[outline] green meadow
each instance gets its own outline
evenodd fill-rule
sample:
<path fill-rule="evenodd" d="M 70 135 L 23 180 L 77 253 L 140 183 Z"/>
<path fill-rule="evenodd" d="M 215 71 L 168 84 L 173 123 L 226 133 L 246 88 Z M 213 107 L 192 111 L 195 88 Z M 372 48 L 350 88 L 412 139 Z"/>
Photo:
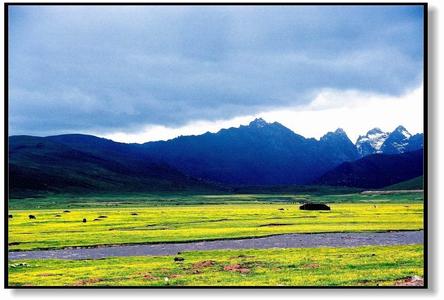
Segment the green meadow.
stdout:
<path fill-rule="evenodd" d="M 294 204 L 237 204 L 215 205 L 116 208 L 96 208 L 63 210 L 59 209 L 46 209 L 26 211 L 11 211 L 13 218 L 9 220 L 9 250 L 53 249 L 68 247 L 144 243 L 175 242 L 254 237 L 287 233 L 353 232 L 365 231 L 418 230 L 423 228 L 423 205 L 418 203 L 402 204 L 380 203 L 376 204 L 360 203 L 348 204 L 340 203 L 331 205 L 332 211 L 307 211 L 299 210 L 299 206 Z M 28 219 L 31 213 L 36 219 Z"/>
<path fill-rule="evenodd" d="M 173 195 L 97 195 L 78 197 L 72 195 L 19 199 L 12 199 L 9 203 L 9 251 L 15 251 L 77 247 L 92 247 L 108 245 L 196 241 L 256 237 L 289 233 L 358 232 L 423 229 L 423 201 L 421 192 L 383 195 L 341 194 L 305 194 Z M 144 285 L 149 286 L 180 285 L 290 285 L 305 286 L 390 285 L 409 276 L 423 276 L 423 245 L 402 246 L 374 246 L 346 248 L 217 250 L 187 252 L 183 254 L 184 262 L 174 262 L 173 256 L 108 258 L 95 260 L 9 260 L 9 283 L 14 286 L 29 285 L 57 286 L 72 285 Z M 331 207 L 331 211 L 304 211 L 299 209 L 300 202 L 326 202 Z M 33 215 L 36 219 L 29 219 L 29 215 Z"/>
<path fill-rule="evenodd" d="M 185 261 L 175 262 L 173 256 L 111 258 L 96 260 L 22 260 L 9 262 L 9 283 L 14 286 L 374 286 L 395 285 L 411 275 L 423 276 L 423 249 L 421 245 L 408 245 L 406 246 L 382 246 L 342 248 L 243 250 L 226 250 L 185 252 L 180 255 Z"/>
<path fill-rule="evenodd" d="M 423 202 L 423 193 L 398 193 L 382 195 L 380 194 L 369 194 L 352 193 L 349 189 L 337 188 L 336 189 L 323 187 L 301 192 L 246 194 L 195 194 L 185 193 L 127 194 L 95 194 L 87 195 L 65 194 L 46 194 L 39 197 L 26 197 L 9 199 L 9 210 L 25 210 L 61 208 L 61 209 L 72 208 L 93 208 L 108 207 L 113 208 L 120 207 L 146 207 L 169 206 L 181 206 L 211 204 L 219 205 L 232 204 L 248 204 L 257 203 L 261 204 L 278 203 L 291 203 L 296 204 L 306 202 L 333 203 L 400 203 Z"/>

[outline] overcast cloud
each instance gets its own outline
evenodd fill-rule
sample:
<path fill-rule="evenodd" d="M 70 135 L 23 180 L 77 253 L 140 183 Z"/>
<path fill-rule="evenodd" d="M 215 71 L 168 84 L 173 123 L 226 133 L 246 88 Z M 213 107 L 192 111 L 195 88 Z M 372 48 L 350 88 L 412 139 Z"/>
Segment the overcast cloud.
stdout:
<path fill-rule="evenodd" d="M 287 107 L 306 107 L 324 90 L 352 91 L 382 95 L 387 98 L 399 96 L 422 85 L 423 55 L 423 15 L 421 6 L 312 6 L 212 7 L 146 6 L 84 7 L 62 6 L 18 6 L 9 8 L 9 48 L 10 134 L 24 134 L 43 135 L 78 132 L 91 132 L 104 135 L 116 132 L 136 133 L 147 126 L 178 128 L 194 122 L 208 122 L 254 115 L 261 112 L 283 110 Z M 338 106 L 348 105 L 343 101 L 338 101 Z"/>

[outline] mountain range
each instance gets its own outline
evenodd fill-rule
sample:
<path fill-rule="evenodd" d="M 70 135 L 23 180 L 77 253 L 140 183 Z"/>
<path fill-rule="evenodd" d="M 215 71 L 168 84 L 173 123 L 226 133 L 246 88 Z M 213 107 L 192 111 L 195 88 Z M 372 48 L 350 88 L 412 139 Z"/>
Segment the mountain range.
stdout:
<path fill-rule="evenodd" d="M 403 126 L 399 126 L 392 132 L 384 132 L 378 128 L 374 128 L 368 131 L 366 135 L 359 137 L 356 143 L 356 146 L 361 157 L 367 156 L 367 155 L 379 153 L 388 154 L 398 154 L 417 150 L 423 148 L 423 134 L 417 134 L 412 136 Z"/>
<path fill-rule="evenodd" d="M 191 176 L 230 185 L 265 185 L 288 184 L 306 184 L 333 167 L 343 162 L 358 159 L 359 155 L 354 145 L 348 138 L 344 131 L 339 129 L 334 132 L 329 132 L 319 140 L 305 138 L 276 122 L 268 123 L 261 119 L 256 119 L 248 125 L 235 128 L 223 129 L 216 133 L 208 133 L 198 136 L 185 136 L 166 141 L 146 143 L 142 146 L 153 159 L 175 167 L 182 172 Z"/>
<path fill-rule="evenodd" d="M 26 190 L 51 191 L 62 191 L 101 190 L 138 191 L 200 189 L 215 188 L 223 186 L 254 186 L 297 185 L 317 183 L 336 185 L 365 186 L 352 181 L 339 180 L 341 172 L 337 173 L 338 182 L 332 182 L 332 171 L 346 163 L 353 162 L 375 156 L 369 160 L 372 165 L 382 160 L 381 168 L 393 168 L 386 160 L 395 160 L 394 156 L 423 149 L 423 134 L 412 135 L 401 125 L 391 133 L 386 133 L 377 128 L 371 130 L 364 136 L 360 136 L 355 145 L 341 128 L 327 133 L 318 140 L 301 136 L 277 122 L 268 123 L 261 119 L 256 119 L 250 123 L 236 128 L 223 129 L 216 133 L 207 133 L 195 136 L 182 136 L 166 141 L 150 142 L 142 144 L 125 144 L 89 135 L 73 134 L 44 137 L 18 136 L 9 136 L 9 145 L 10 191 L 15 192 Z M 370 175 L 358 177 L 368 181 L 374 169 L 368 168 Z M 414 158 L 407 155 L 405 159 L 397 162 L 402 163 Z M 360 163 L 358 170 L 365 169 Z M 385 184 L 384 179 L 376 185 Z M 387 180 L 388 184 L 397 183 Z M 356 168 L 344 168 L 349 171 Z M 349 176 L 354 176 L 347 171 Z"/>

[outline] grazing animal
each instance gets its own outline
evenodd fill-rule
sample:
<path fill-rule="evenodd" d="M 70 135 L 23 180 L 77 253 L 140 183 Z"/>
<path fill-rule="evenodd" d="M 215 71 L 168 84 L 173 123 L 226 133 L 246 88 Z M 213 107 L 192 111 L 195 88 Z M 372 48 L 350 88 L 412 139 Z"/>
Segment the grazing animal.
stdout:
<path fill-rule="evenodd" d="M 280 208 L 277 210 L 283 211 L 284 209 L 285 208 Z"/>
<path fill-rule="evenodd" d="M 29 215 L 29 219 L 35 219 L 37 218 L 33 215 Z"/>
<path fill-rule="evenodd" d="M 174 261 L 178 262 L 179 261 L 184 261 L 185 259 L 181 257 L 176 257 L 175 256 Z"/>
<path fill-rule="evenodd" d="M 8 218 L 13 218 L 13 215 L 9 214 L 11 215 L 8 215 Z"/>
<path fill-rule="evenodd" d="M 60 214 L 56 214 L 55 217 L 61 217 L 61 215 Z"/>
<path fill-rule="evenodd" d="M 67 210 L 62 211 L 65 213 L 69 213 L 71 211 Z"/>
<path fill-rule="evenodd" d="M 99 216 L 98 218 L 109 218 L 107 216 L 101 215 L 103 216 Z"/>
<path fill-rule="evenodd" d="M 87 222 L 87 219 L 85 218 L 84 217 L 82 222 L 85 223 Z"/>
<path fill-rule="evenodd" d="M 137 215 L 138 215 L 138 214 L 134 212 L 132 213 L 130 214 L 134 216 Z"/>
<path fill-rule="evenodd" d="M 301 211 L 302 210 L 330 210 L 332 209 L 328 206 L 324 204 L 318 203 L 306 203 L 299 207 Z"/>

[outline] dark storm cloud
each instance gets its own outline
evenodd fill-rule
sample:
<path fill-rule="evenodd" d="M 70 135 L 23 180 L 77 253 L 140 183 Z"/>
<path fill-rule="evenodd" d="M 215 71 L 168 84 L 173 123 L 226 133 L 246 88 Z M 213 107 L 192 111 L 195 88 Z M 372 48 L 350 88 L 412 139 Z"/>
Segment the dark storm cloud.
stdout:
<path fill-rule="evenodd" d="M 305 7 L 299 6 L 277 7 L 210 7 L 146 6 L 84 7 L 62 6 L 55 7 L 22 6 L 10 8 L 9 39 L 10 91 L 10 134 L 36 134 L 41 135 L 66 132 L 130 130 L 135 131 L 147 124 L 178 126 L 197 119 L 209 120 L 233 117 L 270 109 L 307 103 L 315 93 L 325 88 L 351 89 L 396 95 L 422 83 L 422 8 L 413 6 Z"/>

